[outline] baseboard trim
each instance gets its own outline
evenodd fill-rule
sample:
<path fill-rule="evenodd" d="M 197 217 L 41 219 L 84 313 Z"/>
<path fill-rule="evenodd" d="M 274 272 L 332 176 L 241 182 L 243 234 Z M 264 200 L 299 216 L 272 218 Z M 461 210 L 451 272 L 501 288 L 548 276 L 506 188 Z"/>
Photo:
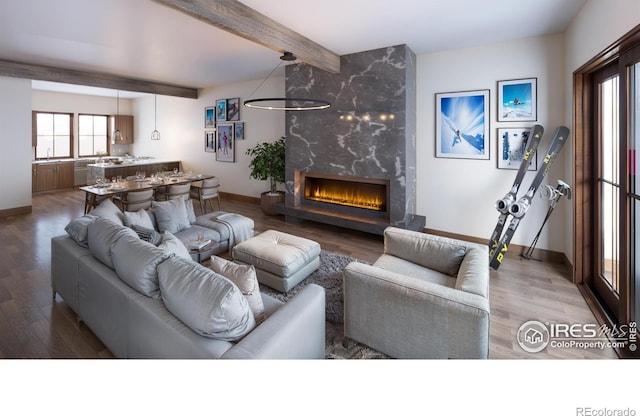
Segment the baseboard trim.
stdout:
<path fill-rule="evenodd" d="M 237 201 L 258 204 L 259 206 L 260 202 L 260 198 L 256 197 L 252 197 L 243 195 L 236 194 L 225 192 L 220 192 L 221 199 L 235 200 Z"/>
<path fill-rule="evenodd" d="M 548 262 L 561 264 L 571 266 L 570 261 L 564 253 L 549 250 L 539 249 L 535 249 L 533 257 L 538 260 Z M 487 244 L 488 240 L 470 236 L 431 229 L 425 228 L 423 232 L 430 234 L 483 244 Z M 517 244 L 510 244 L 509 249 L 506 254 L 506 258 L 520 258 L 521 254 L 525 252 L 528 248 Z"/>
<path fill-rule="evenodd" d="M 28 214 L 32 213 L 32 207 L 33 206 L 29 205 L 27 206 L 19 207 L 2 210 L 0 210 L 0 218 L 8 217 L 17 215 L 21 215 Z"/>

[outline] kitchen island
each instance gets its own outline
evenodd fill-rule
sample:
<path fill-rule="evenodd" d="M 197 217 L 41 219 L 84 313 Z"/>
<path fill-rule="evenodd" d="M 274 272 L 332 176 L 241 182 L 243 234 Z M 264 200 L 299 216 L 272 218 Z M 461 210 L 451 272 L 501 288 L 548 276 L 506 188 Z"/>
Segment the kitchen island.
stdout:
<path fill-rule="evenodd" d="M 145 172 L 148 177 L 158 172 L 171 171 L 174 169 L 181 169 L 181 161 L 170 161 L 154 159 L 133 159 L 129 160 L 125 159 L 122 163 L 118 164 L 112 162 L 104 163 L 87 164 L 87 184 L 92 185 L 96 183 L 96 178 L 102 178 L 111 179 L 119 176 L 123 178 L 136 175 L 137 172 Z"/>

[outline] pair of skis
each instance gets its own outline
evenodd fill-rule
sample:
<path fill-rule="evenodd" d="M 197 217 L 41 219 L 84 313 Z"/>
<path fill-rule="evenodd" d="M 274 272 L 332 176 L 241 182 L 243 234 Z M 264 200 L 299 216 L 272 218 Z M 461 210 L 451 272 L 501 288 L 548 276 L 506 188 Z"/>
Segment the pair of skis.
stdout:
<path fill-rule="evenodd" d="M 509 244 L 528 209 L 536 192 L 540 187 L 552 164 L 568 139 L 569 129 L 563 126 L 557 128 L 540 168 L 525 195 L 516 201 L 517 194 L 526 173 L 544 133 L 543 127 L 539 125 L 534 125 L 531 130 L 530 136 L 525 149 L 522 162 L 510 191 L 501 199 L 496 202 L 496 208 L 500 213 L 499 219 L 489 242 L 490 268 L 497 270 L 501 264 L 508 249 Z M 513 216 L 504 234 L 503 230 L 510 215 Z"/>

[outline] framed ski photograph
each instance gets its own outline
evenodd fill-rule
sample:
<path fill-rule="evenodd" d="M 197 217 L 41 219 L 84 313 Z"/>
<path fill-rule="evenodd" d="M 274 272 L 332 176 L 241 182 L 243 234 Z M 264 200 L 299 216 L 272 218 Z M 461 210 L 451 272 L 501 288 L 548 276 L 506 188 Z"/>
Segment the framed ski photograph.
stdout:
<path fill-rule="evenodd" d="M 216 149 L 215 144 L 215 131 L 206 131 L 204 132 L 205 144 L 205 152 L 208 152 L 215 153 Z"/>
<path fill-rule="evenodd" d="M 442 93 L 436 93 L 436 157 L 474 159 L 489 159 L 489 90 L 477 90 L 473 91 Z"/>
<path fill-rule="evenodd" d="M 529 78 L 527 79 L 522 79 L 498 81 L 498 121 L 533 121 L 537 120 L 537 78 Z"/>
<path fill-rule="evenodd" d="M 218 123 L 216 131 L 216 160 L 224 162 L 235 162 L 235 155 L 234 151 L 235 147 L 234 132 L 234 123 Z"/>
<path fill-rule="evenodd" d="M 497 128 L 497 144 L 498 160 L 497 165 L 498 169 L 505 169 L 518 170 L 521 165 L 526 147 L 531 133 L 531 128 Z M 531 159 L 531 163 L 528 168 L 529 172 L 537 170 L 537 153 L 535 153 Z"/>

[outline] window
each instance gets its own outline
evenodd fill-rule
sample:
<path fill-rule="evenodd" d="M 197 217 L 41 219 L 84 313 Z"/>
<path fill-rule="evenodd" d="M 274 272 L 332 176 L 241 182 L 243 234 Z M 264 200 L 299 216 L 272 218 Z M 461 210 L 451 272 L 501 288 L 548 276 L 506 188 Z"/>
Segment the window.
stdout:
<path fill-rule="evenodd" d="M 87 156 L 94 156 L 100 153 L 107 153 L 108 146 L 107 135 L 107 116 L 103 115 L 98 115 L 80 114 L 78 122 L 79 136 L 79 150 L 78 154 L 80 157 Z"/>
<path fill-rule="evenodd" d="M 637 185 L 636 171 L 639 160 L 636 150 L 640 141 L 640 26 L 618 41 L 615 46 L 603 52 L 574 73 L 574 100 L 576 120 L 575 131 L 575 177 L 574 208 L 576 225 L 574 237 L 575 245 L 575 280 L 599 321 L 608 325 L 623 325 L 640 320 L 640 265 L 637 259 L 640 255 L 640 189 Z M 622 356 L 638 356 L 638 351 L 619 349 Z"/>
<path fill-rule="evenodd" d="M 52 157 L 59 158 L 72 157 L 73 139 L 72 129 L 73 123 L 73 114 L 61 113 L 34 112 L 34 116 L 35 125 L 34 129 L 36 137 L 36 159 L 44 159 Z"/>

